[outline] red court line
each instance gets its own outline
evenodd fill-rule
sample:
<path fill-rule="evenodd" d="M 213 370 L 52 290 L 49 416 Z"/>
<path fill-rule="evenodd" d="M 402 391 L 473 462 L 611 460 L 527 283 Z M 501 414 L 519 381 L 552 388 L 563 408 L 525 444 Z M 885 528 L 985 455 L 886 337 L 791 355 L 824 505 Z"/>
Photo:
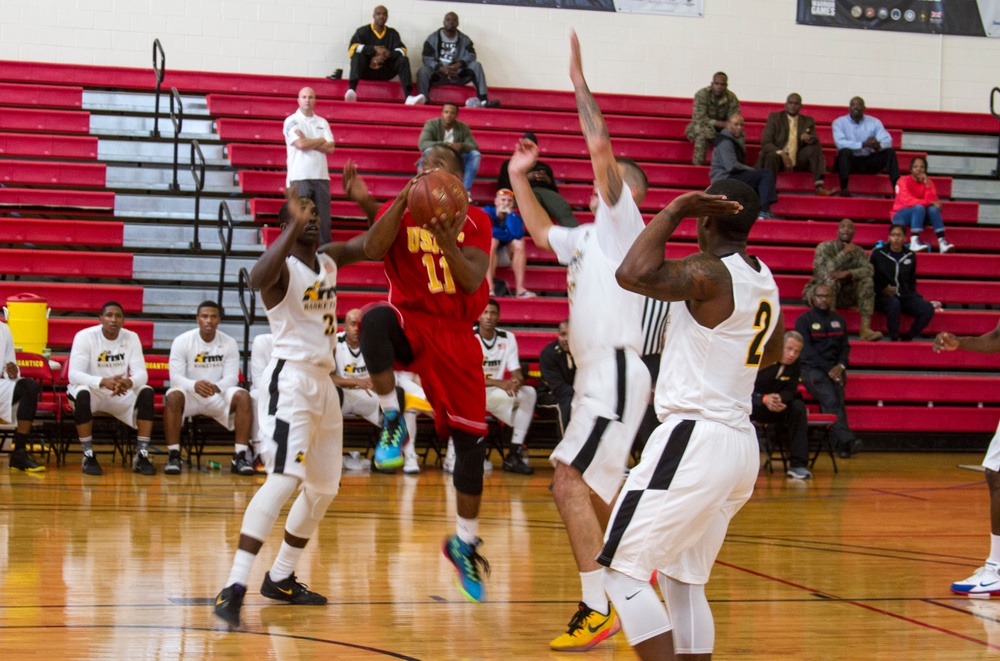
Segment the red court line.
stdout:
<path fill-rule="evenodd" d="M 811 588 L 783 579 L 725 562 L 717 560 L 717 564 L 768 580 L 776 582 L 814 594 L 838 600 L 843 603 L 855 606 L 880 614 L 885 615 L 912 624 L 993 649 L 1000 650 L 1000 645 L 996 645 L 947 629 L 888 611 L 866 604 L 857 601 L 844 599 L 833 594 Z"/>

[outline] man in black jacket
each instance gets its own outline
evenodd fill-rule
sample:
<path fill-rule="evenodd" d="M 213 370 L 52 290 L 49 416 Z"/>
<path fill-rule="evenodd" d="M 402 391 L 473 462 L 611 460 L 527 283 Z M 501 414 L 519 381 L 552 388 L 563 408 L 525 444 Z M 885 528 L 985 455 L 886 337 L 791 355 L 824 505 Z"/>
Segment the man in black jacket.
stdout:
<path fill-rule="evenodd" d="M 569 319 L 559 323 L 557 339 L 544 347 L 539 358 L 541 377 L 538 390 L 538 406 L 557 406 L 560 428 L 560 439 L 569 422 L 574 391 L 573 387 L 576 370 L 576 366 L 569 348 Z"/>
<path fill-rule="evenodd" d="M 906 235 L 904 227 L 900 225 L 893 225 L 890 230 L 888 244 L 877 246 L 871 252 L 870 261 L 874 269 L 875 309 L 885 314 L 889 335 L 891 341 L 909 341 L 920 333 L 931 321 L 937 306 L 923 298 L 916 290 L 916 254 L 912 252 L 906 244 Z M 902 313 L 914 318 L 908 333 L 900 335 L 900 319 Z"/>
<path fill-rule="evenodd" d="M 832 309 L 833 300 L 831 288 L 825 284 L 818 284 L 813 291 L 813 307 L 798 317 L 794 327 L 803 338 L 801 378 L 808 391 L 819 403 L 822 412 L 835 414 L 838 418 L 831 428 L 840 458 L 848 458 L 862 449 L 862 442 L 855 438 L 848 424 L 844 399 L 844 392 L 849 353 L 849 348 L 845 318 Z"/>
<path fill-rule="evenodd" d="M 396 30 L 386 26 L 389 11 L 384 6 L 378 5 L 374 10 L 372 23 L 358 28 L 351 40 L 348 53 L 351 60 L 348 90 L 343 100 L 351 102 L 358 100 L 356 90 L 360 80 L 390 80 L 398 75 L 407 105 L 424 104 L 427 98 L 422 94 L 412 95 L 411 72 L 406 48 Z"/>
<path fill-rule="evenodd" d="M 422 65 L 417 74 L 417 87 L 419 93 L 429 99 L 431 86 L 443 84 L 460 85 L 473 84 L 476 90 L 477 96 L 469 97 L 466 102 L 466 107 L 498 107 L 501 102 L 488 100 L 488 87 L 483 69 L 477 58 L 473 42 L 468 36 L 458 30 L 459 18 L 455 12 L 448 12 L 444 18 L 442 28 L 429 35 L 424 43 L 422 53 Z"/>
<path fill-rule="evenodd" d="M 792 330 L 785 333 L 782 357 L 780 361 L 758 371 L 752 396 L 752 420 L 777 426 L 778 442 L 783 443 L 789 448 L 790 464 L 787 474 L 791 478 L 804 479 L 812 478 L 812 473 L 807 469 L 808 457 L 807 408 L 797 393 L 800 380 L 799 357 L 803 347 L 803 337 L 799 332 Z"/>

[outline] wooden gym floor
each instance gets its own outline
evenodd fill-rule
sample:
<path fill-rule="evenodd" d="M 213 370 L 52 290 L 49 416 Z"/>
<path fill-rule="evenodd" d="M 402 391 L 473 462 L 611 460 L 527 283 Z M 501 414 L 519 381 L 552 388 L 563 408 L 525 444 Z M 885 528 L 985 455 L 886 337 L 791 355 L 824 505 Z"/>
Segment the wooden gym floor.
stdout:
<path fill-rule="evenodd" d="M 297 607 L 270 603 L 255 590 L 276 553 L 284 513 L 253 568 L 241 631 L 230 632 L 213 617 L 210 603 L 227 578 L 244 508 L 262 477 L 242 478 L 228 473 L 188 471 L 179 476 L 142 477 L 110 464 L 109 453 L 101 454 L 104 477 L 83 477 L 72 454 L 70 468 L 53 467 L 41 477 L 8 471 L 0 457 L 0 657 L 4 659 L 573 659 L 635 659 L 622 633 L 583 655 L 551 653 L 546 643 L 563 630 L 579 599 L 579 584 L 564 532 L 548 491 L 551 469 L 538 457 L 536 475 L 526 478 L 494 470 L 487 478 L 481 524 L 482 552 L 492 565 L 487 604 L 466 603 L 452 583 L 453 570 L 440 553 L 441 539 L 453 528 L 454 494 L 447 476 L 434 467 L 415 477 L 345 473 L 342 490 L 299 565 L 298 577 L 331 600 L 327 607 Z M 970 574 L 989 552 L 988 498 L 982 475 L 956 466 L 979 463 L 981 456 L 934 454 L 864 454 L 841 463 L 839 476 L 822 457 L 814 479 L 805 483 L 762 473 L 754 496 L 734 521 L 707 590 L 716 622 L 716 659 L 984 659 L 1000 653 L 1000 600 L 972 600 L 949 594 L 949 584 Z"/>

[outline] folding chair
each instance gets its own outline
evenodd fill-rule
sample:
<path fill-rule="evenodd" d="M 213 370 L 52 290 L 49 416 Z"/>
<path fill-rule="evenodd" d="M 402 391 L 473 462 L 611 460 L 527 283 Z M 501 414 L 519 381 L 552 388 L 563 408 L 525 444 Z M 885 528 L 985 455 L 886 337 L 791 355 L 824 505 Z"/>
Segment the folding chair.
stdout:
<path fill-rule="evenodd" d="M 814 467 L 819 455 L 825 451 L 830 457 L 835 475 L 838 471 L 832 436 L 832 426 L 838 418 L 835 414 L 829 414 L 809 412 L 807 420 L 808 431 L 810 439 L 811 458 L 808 465 L 811 471 Z"/>

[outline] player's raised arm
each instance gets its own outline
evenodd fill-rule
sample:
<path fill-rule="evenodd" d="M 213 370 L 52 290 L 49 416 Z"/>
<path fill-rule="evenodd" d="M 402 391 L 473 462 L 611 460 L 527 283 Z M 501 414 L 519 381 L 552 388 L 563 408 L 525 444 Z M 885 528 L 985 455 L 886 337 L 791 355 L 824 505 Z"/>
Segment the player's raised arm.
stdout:
<path fill-rule="evenodd" d="M 948 332 L 941 332 L 935 337 L 933 348 L 935 352 L 947 351 L 959 349 L 980 353 L 993 353 L 1000 352 L 1000 322 L 995 329 L 980 336 L 966 336 L 960 337 Z"/>
<path fill-rule="evenodd" d="M 301 198 L 295 186 L 289 186 L 286 190 L 286 203 L 282 208 L 282 214 L 287 214 L 283 219 L 279 213 L 282 229 L 281 233 L 256 262 L 250 274 L 251 287 L 260 291 L 265 305 L 270 308 L 279 303 L 286 293 L 288 282 L 288 272 L 285 261 L 296 243 L 311 224 L 315 226 L 318 236 L 318 215 L 315 205 L 307 198 Z"/>
<path fill-rule="evenodd" d="M 664 259 L 665 244 L 685 217 L 715 217 L 735 214 L 743 208 L 739 203 L 727 201 L 724 196 L 692 192 L 676 198 L 649 223 L 633 244 L 616 272 L 616 278 L 620 286 L 627 290 L 665 301 L 704 301 L 716 296 L 719 282 L 728 279 L 728 271 L 716 257 L 700 252 L 682 259 Z"/>
<path fill-rule="evenodd" d="M 548 240 L 548 231 L 553 225 L 551 218 L 539 202 L 534 193 L 527 178 L 527 174 L 535 165 L 538 155 L 538 147 L 536 143 L 530 140 L 522 138 L 517 145 L 508 165 L 508 172 L 511 183 L 525 227 L 538 247 L 545 250 L 551 250 Z"/>
<path fill-rule="evenodd" d="M 353 160 L 348 159 L 345 163 L 342 173 L 342 185 L 346 196 L 357 204 L 366 215 L 368 226 L 372 226 L 380 206 L 376 199 L 372 197 L 364 180 L 357 172 L 357 168 Z"/>
<path fill-rule="evenodd" d="M 588 87 L 583 74 L 579 40 L 575 31 L 571 31 L 570 40 L 571 46 L 570 69 L 570 77 L 574 88 L 581 127 L 589 150 L 597 186 L 602 197 L 608 205 L 615 206 L 622 192 L 623 182 L 612 148 L 607 127 L 602 114 Z"/>
<path fill-rule="evenodd" d="M 335 242 L 324 245 L 319 250 L 334 259 L 338 266 L 341 267 L 361 261 L 367 260 L 364 249 L 367 231 L 350 238 L 347 242 Z"/>
<path fill-rule="evenodd" d="M 397 196 L 390 207 L 376 220 L 365 235 L 364 252 L 368 259 L 375 260 L 381 260 L 388 253 L 397 234 L 407 205 L 408 194 L 414 182 L 425 174 L 421 173 L 410 180 Z"/>

